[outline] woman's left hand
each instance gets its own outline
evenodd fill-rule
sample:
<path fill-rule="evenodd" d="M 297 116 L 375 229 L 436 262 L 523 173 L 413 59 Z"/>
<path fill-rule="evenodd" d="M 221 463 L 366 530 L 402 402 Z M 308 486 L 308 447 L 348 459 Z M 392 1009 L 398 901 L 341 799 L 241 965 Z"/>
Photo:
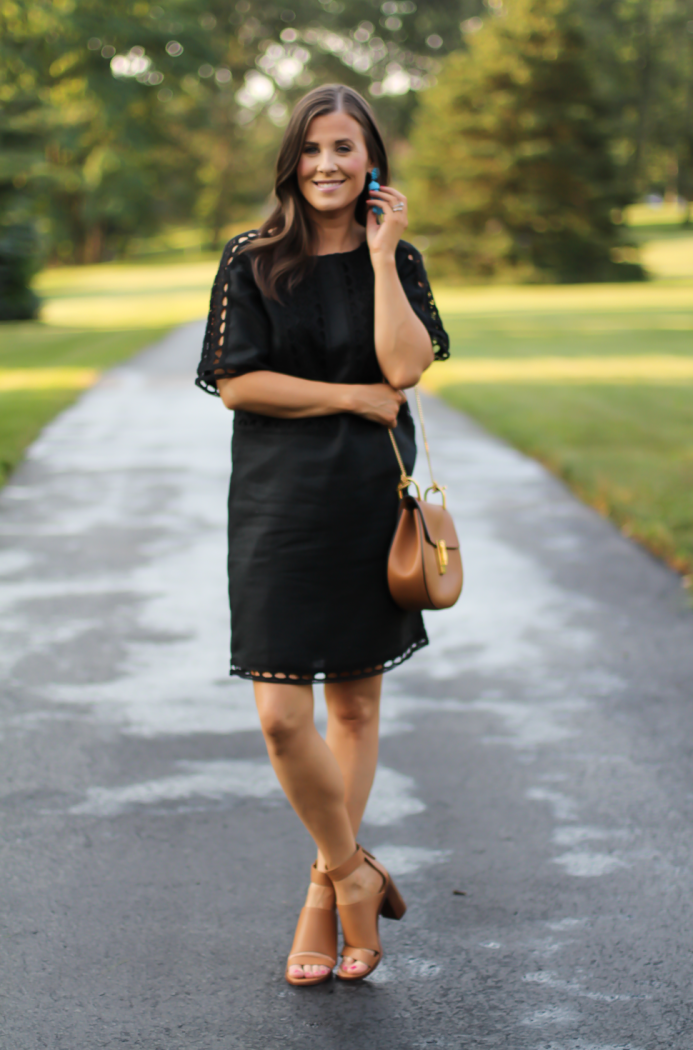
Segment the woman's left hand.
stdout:
<path fill-rule="evenodd" d="M 389 186 L 381 186 L 379 191 L 370 191 L 367 202 L 368 210 L 366 229 L 368 246 L 372 256 L 376 255 L 394 258 L 396 248 L 408 224 L 407 201 L 405 195 Z M 379 224 L 372 208 L 377 205 L 384 211 Z"/>

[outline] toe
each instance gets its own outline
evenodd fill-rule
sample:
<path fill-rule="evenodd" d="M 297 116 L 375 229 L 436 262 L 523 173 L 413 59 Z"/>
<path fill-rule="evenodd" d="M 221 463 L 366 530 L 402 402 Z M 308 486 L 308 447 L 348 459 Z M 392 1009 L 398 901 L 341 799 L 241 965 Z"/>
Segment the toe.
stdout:
<path fill-rule="evenodd" d="M 296 978 L 300 978 L 304 976 L 304 968 L 299 965 L 292 965 L 289 969 L 290 976 Z"/>

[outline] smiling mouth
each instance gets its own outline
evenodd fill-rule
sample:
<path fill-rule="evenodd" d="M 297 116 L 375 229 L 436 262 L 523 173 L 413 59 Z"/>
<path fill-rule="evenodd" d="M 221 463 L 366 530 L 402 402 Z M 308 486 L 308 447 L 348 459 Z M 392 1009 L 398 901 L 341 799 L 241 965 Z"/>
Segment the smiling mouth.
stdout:
<path fill-rule="evenodd" d="M 336 187 L 343 185 L 346 180 L 313 180 L 313 184 L 317 187 L 323 189 L 329 188 Z"/>

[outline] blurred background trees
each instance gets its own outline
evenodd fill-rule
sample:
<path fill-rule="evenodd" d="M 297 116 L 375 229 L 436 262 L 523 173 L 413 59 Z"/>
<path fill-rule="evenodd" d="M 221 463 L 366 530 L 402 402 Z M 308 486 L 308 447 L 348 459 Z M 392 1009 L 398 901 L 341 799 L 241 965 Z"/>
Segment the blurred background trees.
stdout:
<path fill-rule="evenodd" d="M 229 227 L 256 220 L 271 189 L 273 156 L 293 101 L 313 84 L 335 79 L 352 84 L 372 100 L 393 149 L 396 174 L 411 180 L 419 232 L 430 240 L 430 260 L 438 269 L 476 277 L 507 271 L 522 279 L 609 279 L 622 272 L 629 250 L 619 239 L 619 209 L 647 193 L 690 200 L 693 196 L 693 0 L 427 0 L 418 4 L 411 0 L 205 0 L 0 0 L 0 309 L 0 316 L 30 316 L 35 304 L 27 283 L 38 261 L 95 262 L 125 255 L 134 243 L 172 224 L 197 223 L 208 246 L 218 248 Z"/>
<path fill-rule="evenodd" d="M 626 172 L 620 170 L 611 151 L 608 101 L 598 93 L 590 67 L 593 53 L 579 13 L 569 0 L 514 0 L 506 15 L 492 18 L 486 30 L 472 33 L 467 48 L 449 55 L 437 85 L 425 93 L 415 117 L 407 166 L 415 228 L 430 234 L 435 267 L 439 272 L 574 282 L 641 277 L 639 265 L 625 262 L 618 220 L 632 193 Z"/>

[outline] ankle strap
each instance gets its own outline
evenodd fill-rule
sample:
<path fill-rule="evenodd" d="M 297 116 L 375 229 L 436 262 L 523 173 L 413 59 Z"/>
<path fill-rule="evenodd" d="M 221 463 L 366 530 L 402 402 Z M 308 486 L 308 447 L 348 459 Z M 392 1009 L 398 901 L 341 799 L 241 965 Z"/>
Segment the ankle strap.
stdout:
<path fill-rule="evenodd" d="M 365 858 L 363 849 L 357 845 L 356 852 L 347 860 L 340 865 L 332 869 L 328 869 L 325 873 L 331 881 L 333 883 L 341 881 L 352 873 L 364 862 Z"/>
<path fill-rule="evenodd" d="M 325 887 L 332 887 L 332 883 L 327 874 L 321 871 L 317 867 L 316 861 L 311 868 L 310 879 L 311 883 Z"/>

